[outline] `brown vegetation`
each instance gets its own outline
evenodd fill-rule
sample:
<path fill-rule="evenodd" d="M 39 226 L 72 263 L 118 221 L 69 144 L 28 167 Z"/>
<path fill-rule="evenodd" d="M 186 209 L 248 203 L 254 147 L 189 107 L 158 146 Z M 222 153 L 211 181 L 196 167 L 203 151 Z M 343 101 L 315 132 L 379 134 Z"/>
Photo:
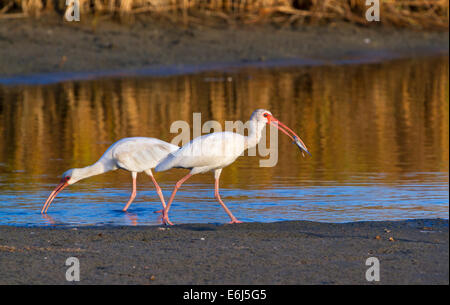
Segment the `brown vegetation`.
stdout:
<path fill-rule="evenodd" d="M 330 23 L 338 21 L 345 21 L 363 25 L 369 24 L 364 17 L 367 7 L 364 0 L 79 0 L 81 13 L 98 16 L 134 16 L 145 13 L 154 17 L 167 19 L 173 22 L 185 24 L 197 24 L 272 23 L 279 25 Z M 431 29 L 448 29 L 449 11 L 449 0 L 380 0 L 381 23 L 395 26 Z M 40 16 L 43 12 L 56 11 L 62 15 L 66 9 L 65 0 L 0 0 L 0 18 L 14 18 L 32 16 Z"/>

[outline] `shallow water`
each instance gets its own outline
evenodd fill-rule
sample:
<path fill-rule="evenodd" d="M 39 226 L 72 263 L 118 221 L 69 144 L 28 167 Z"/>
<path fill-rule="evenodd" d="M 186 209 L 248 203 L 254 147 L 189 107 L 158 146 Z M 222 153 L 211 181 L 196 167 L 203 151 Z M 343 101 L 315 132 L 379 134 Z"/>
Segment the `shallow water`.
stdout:
<path fill-rule="evenodd" d="M 0 225 L 146 225 L 159 223 L 155 211 L 160 209 L 160 204 L 150 179 L 142 174 L 138 176 L 138 196 L 127 213 L 120 212 L 132 191 L 130 173 L 118 171 L 87 179 L 67 188 L 55 199 L 46 216 L 40 214 L 41 207 L 63 172 L 69 168 L 86 166 L 96 161 L 110 144 L 123 137 L 138 136 L 156 137 L 169 141 L 177 135 L 169 131 L 172 121 L 183 120 L 192 125 L 192 112 L 200 112 L 203 123 L 209 120 L 247 120 L 255 108 L 266 108 L 300 135 L 312 153 L 312 157 L 303 158 L 297 148 L 280 133 L 278 162 L 275 167 L 262 168 L 258 166 L 261 157 L 242 157 L 223 171 L 221 179 L 221 197 L 239 220 L 247 221 L 309 220 L 331 222 L 343 222 L 367 220 L 392 220 L 418 218 L 448 218 L 449 191 L 449 99 L 448 56 L 428 58 L 400 60 L 374 64 L 268 69 L 248 68 L 223 72 L 206 72 L 193 75 L 162 77 L 138 77 L 77 81 L 38 86 L 0 86 L 0 128 L 2 136 L 0 143 Z M 171 220 L 176 223 L 227 222 L 229 218 L 213 197 L 213 178 L 211 174 L 196 175 L 186 182 L 177 194 L 171 210 Z M 155 174 L 167 199 L 170 195 L 174 183 L 188 171 L 180 169 Z"/>

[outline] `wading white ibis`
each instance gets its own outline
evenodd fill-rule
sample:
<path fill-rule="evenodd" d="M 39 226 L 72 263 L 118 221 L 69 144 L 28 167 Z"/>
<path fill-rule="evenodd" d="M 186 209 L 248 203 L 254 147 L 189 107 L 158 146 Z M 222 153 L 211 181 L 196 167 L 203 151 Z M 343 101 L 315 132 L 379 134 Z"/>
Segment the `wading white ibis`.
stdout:
<path fill-rule="evenodd" d="M 169 154 L 161 163 L 156 166 L 155 171 L 158 172 L 168 170 L 172 168 L 182 168 L 191 169 L 190 173 L 179 180 L 176 184 L 169 200 L 162 214 L 162 221 L 166 224 L 172 224 L 169 219 L 168 213 L 177 191 L 185 181 L 193 175 L 213 171 L 215 180 L 215 197 L 231 219 L 231 223 L 240 223 L 223 202 L 219 194 L 219 180 L 222 169 L 235 161 L 245 150 L 256 146 L 261 139 L 263 128 L 268 124 L 273 125 L 291 138 L 301 151 L 310 154 L 302 140 L 291 129 L 274 117 L 270 111 L 262 109 L 258 109 L 252 113 L 249 123 L 249 132 L 247 136 L 232 132 L 218 132 L 212 133 L 198 137 L 183 146 L 178 150 Z"/>
<path fill-rule="evenodd" d="M 160 188 L 153 175 L 151 170 L 163 159 L 170 153 L 179 149 L 179 147 L 155 138 L 136 137 L 124 138 L 111 145 L 97 162 L 87 167 L 70 169 L 63 174 L 60 182 L 50 195 L 42 208 L 41 213 L 46 213 L 53 199 L 67 186 L 89 177 L 105 173 L 112 170 L 123 169 L 131 172 L 132 178 L 132 191 L 130 199 L 123 209 L 125 212 L 136 197 L 136 181 L 137 173 L 144 172 L 151 177 L 164 209 L 165 203 L 163 195 Z"/>

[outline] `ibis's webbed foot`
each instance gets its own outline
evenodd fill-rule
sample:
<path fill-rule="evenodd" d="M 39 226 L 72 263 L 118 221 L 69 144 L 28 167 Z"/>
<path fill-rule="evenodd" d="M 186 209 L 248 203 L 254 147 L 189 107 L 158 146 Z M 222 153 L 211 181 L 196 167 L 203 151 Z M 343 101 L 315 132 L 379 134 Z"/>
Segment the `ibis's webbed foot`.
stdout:
<path fill-rule="evenodd" d="M 169 219 L 168 217 L 163 217 L 162 219 L 162 223 L 166 225 L 173 225 L 173 224 Z"/>
<path fill-rule="evenodd" d="M 167 225 L 173 225 L 173 224 L 169 219 L 168 215 L 167 214 L 164 210 L 161 210 L 161 214 L 160 214 L 159 218 L 162 224 Z"/>
<path fill-rule="evenodd" d="M 233 219 L 228 223 L 230 224 L 239 223 L 243 223 L 243 222 L 238 220 L 235 218 Z"/>

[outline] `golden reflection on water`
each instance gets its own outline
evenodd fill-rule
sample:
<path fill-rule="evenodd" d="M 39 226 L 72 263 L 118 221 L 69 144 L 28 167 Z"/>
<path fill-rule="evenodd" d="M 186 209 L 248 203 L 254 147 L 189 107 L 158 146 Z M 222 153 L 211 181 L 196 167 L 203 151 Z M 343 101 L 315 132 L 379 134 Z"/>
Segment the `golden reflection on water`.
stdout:
<path fill-rule="evenodd" d="M 268 188 L 278 185 L 297 185 L 327 181 L 351 183 L 395 183 L 408 179 L 407 173 L 425 173 L 413 179 L 428 179 L 427 173 L 448 172 L 449 144 L 449 74 L 448 56 L 429 59 L 414 59 L 364 65 L 269 69 L 245 69 L 238 72 L 211 72 L 195 75 L 79 81 L 40 86 L 0 86 L 0 173 L 2 177 L 1 189 L 16 189 L 15 181 L 54 183 L 62 172 L 69 168 L 86 166 L 97 160 L 110 144 L 123 137 L 140 136 L 156 137 L 168 141 L 176 135 L 169 132 L 170 125 L 176 120 L 184 120 L 192 124 L 192 112 L 201 112 L 202 121 L 247 120 L 255 108 L 266 108 L 300 135 L 314 156 L 303 159 L 297 148 L 281 132 L 279 138 L 279 162 L 274 168 L 258 168 L 258 157 L 244 157 L 223 171 L 222 185 L 253 189 L 255 184 Z M 128 188 L 129 176 L 124 174 L 110 174 L 92 179 Z M 176 170 L 157 175 L 161 183 L 172 183 L 184 173 Z M 202 175 L 193 180 L 211 183 L 210 175 Z"/>

